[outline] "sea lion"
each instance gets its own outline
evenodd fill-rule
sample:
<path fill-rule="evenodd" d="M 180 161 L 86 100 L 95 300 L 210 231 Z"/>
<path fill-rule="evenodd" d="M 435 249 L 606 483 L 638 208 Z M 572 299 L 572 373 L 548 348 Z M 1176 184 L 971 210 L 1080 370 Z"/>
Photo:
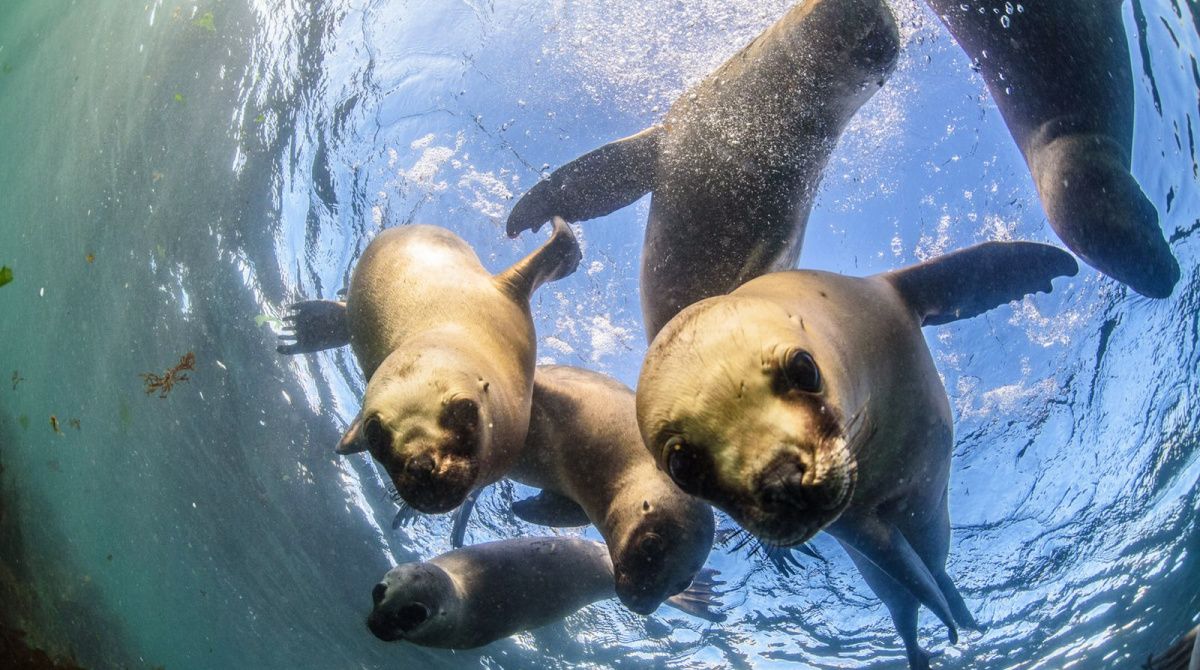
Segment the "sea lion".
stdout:
<path fill-rule="evenodd" d="M 1142 667 L 1146 670 L 1200 670 L 1200 645 L 1197 641 L 1200 633 L 1200 626 L 1194 628 L 1174 642 L 1170 647 L 1159 656 L 1151 656 Z"/>
<path fill-rule="evenodd" d="M 799 255 L 807 220 L 826 163 L 850 117 L 881 87 L 895 65 L 900 43 L 893 17 L 884 0 L 810 0 L 794 8 L 721 67 L 674 102 L 662 124 L 601 147 L 565 165 L 529 190 L 515 205 L 506 224 L 510 235 L 537 228 L 555 214 L 579 221 L 608 214 L 653 191 L 641 267 L 642 304 L 648 339 L 681 309 L 703 298 L 722 294 L 761 274 L 793 267 Z"/>
<path fill-rule="evenodd" d="M 646 446 L 680 489 L 713 503 L 757 537 L 782 546 L 802 542 L 824 528 L 844 545 L 876 593 L 884 600 L 902 636 L 912 668 L 927 668 L 927 655 L 916 643 L 917 603 L 927 605 L 946 625 L 954 642 L 958 626 L 977 627 L 944 567 L 949 543 L 947 492 L 953 436 L 949 404 L 920 327 L 968 318 L 1037 290 L 1049 291 L 1051 278 L 1077 273 L 1077 265 L 1069 253 L 1051 246 L 1024 242 L 989 242 L 897 271 L 858 279 L 815 270 L 765 274 L 725 296 L 710 298 L 686 308 L 663 328 L 650 346 L 640 376 L 636 401 L 639 426 Z"/>
<path fill-rule="evenodd" d="M 510 539 L 453 550 L 426 562 L 405 563 L 391 569 L 372 591 L 373 607 L 366 624 L 375 636 L 386 641 L 404 640 L 423 646 L 457 649 L 473 648 L 565 617 L 588 604 L 615 596 L 613 570 L 605 545 L 592 541 L 566 536 Z M 717 623 L 725 618 L 713 609 L 714 583 L 698 580 L 691 590 L 672 598 L 667 603 L 686 612 Z"/>
<path fill-rule="evenodd" d="M 312 301 L 295 305 L 287 320 L 292 329 L 282 336 L 297 342 L 280 346 L 280 353 L 302 353 L 350 343 L 368 381 L 362 409 L 336 449 L 341 454 L 368 451 L 386 470 L 401 497 L 419 511 L 440 512 L 457 507 L 471 490 L 500 479 L 516 460 L 528 429 L 536 342 L 528 297 L 541 285 L 573 273 L 581 257 L 577 241 L 565 221 L 556 218 L 552 236 L 543 246 L 495 277 L 485 270 L 471 248 L 459 237 L 440 227 L 413 225 L 386 229 L 368 245 L 354 270 L 346 302 Z"/>
<path fill-rule="evenodd" d="M 685 590 L 704 565 L 714 541 L 714 515 L 709 505 L 679 490 L 657 466 L 642 443 L 636 419 L 634 392 L 611 377 L 576 367 L 548 365 L 535 368 L 530 425 L 521 454 L 508 475 L 509 479 L 543 490 L 534 497 L 513 502 L 512 513 L 527 522 L 555 527 L 595 526 L 605 541 L 613 567 L 617 596 L 630 610 L 646 616 L 658 608 L 667 598 Z M 476 497 L 470 496 L 459 510 L 451 530 L 453 546 L 462 546 L 465 525 Z M 395 524 L 403 522 L 409 514 L 402 509 Z"/>
<path fill-rule="evenodd" d="M 1121 14 L 1122 0 L 1057 0 L 1016 4 L 999 0 L 926 0 L 978 68 L 1030 169 L 1049 222 L 1064 243 L 1090 265 L 1148 297 L 1169 297 L 1181 271 L 1161 231 L 1157 211 L 1130 172 L 1134 114 L 1134 93 L 1130 56 Z"/>

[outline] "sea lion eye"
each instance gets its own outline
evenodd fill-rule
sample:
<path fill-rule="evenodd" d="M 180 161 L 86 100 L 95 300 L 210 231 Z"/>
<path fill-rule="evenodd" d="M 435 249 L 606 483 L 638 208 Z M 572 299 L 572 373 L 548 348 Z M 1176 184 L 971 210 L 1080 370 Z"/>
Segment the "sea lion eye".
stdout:
<path fill-rule="evenodd" d="M 819 393 L 822 389 L 823 384 L 821 374 L 815 361 L 809 353 L 804 351 L 796 351 L 789 356 L 783 370 L 784 375 L 789 386 L 794 389 L 807 393 Z"/>
<path fill-rule="evenodd" d="M 681 490 L 691 495 L 698 495 L 708 477 L 707 461 L 698 448 L 685 442 L 677 435 L 668 440 L 664 447 L 667 463 L 667 468 L 669 476 Z"/>
<path fill-rule="evenodd" d="M 377 417 L 371 417 L 365 424 L 363 429 L 368 444 L 371 451 L 377 453 L 387 451 L 390 447 L 390 437 L 389 433 L 382 425 L 380 421 Z"/>

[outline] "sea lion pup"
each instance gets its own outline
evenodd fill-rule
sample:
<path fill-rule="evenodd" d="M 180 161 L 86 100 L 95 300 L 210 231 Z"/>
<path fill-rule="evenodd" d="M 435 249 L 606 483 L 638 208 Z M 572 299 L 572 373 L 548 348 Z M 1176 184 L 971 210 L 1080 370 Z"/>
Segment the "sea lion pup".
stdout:
<path fill-rule="evenodd" d="M 646 446 L 680 489 L 713 503 L 754 535 L 776 545 L 796 545 L 824 528 L 841 542 L 888 608 L 904 641 L 912 668 L 928 668 L 926 653 L 916 644 L 917 604 L 930 608 L 948 626 L 951 641 L 957 641 L 957 626 L 977 627 L 944 567 L 949 544 L 947 489 L 954 434 L 948 401 L 920 328 L 970 317 L 1038 290 L 1050 291 L 1050 279 L 1078 272 L 1072 255 L 1056 247 L 1024 242 L 989 242 L 896 271 L 859 279 L 815 270 L 780 272 L 754 279 L 726 296 L 711 298 L 686 308 L 662 330 L 650 346 L 640 376 L 636 400 L 639 426 Z"/>
<path fill-rule="evenodd" d="M 882 85 L 894 67 L 900 44 L 893 17 L 884 0 L 809 0 L 792 9 L 745 48 L 674 102 L 662 124 L 599 148 L 563 166 L 528 191 L 513 208 L 506 225 L 510 235 L 537 228 L 555 214 L 577 221 L 601 216 L 621 208 L 653 190 L 642 261 L 641 294 L 645 327 L 649 340 L 679 310 L 703 298 L 722 294 L 763 273 L 792 268 L 798 258 L 808 217 L 826 162 L 848 120 Z"/>
<path fill-rule="evenodd" d="M 578 243 L 566 222 L 556 218 L 550 241 L 505 271 L 493 276 L 484 269 L 473 250 L 459 237 L 440 227 L 412 225 L 383 230 L 368 246 L 354 269 L 346 302 L 314 301 L 295 305 L 288 319 L 295 344 L 280 346 L 280 353 L 301 353 L 350 343 L 368 381 L 360 413 L 336 448 L 339 455 L 368 451 L 386 470 L 401 497 L 418 510 L 432 513 L 453 509 L 472 490 L 500 479 L 516 460 L 528 429 L 536 342 L 529 304 L 530 294 L 542 284 L 571 274 L 581 258 Z"/>
<path fill-rule="evenodd" d="M 1169 297 L 1181 271 L 1162 233 L 1156 209 L 1130 173 L 1134 114 L 1134 92 L 1130 56 L 1122 21 L 1121 0 L 1060 0 L 1026 3 L 1023 10 L 1001 0 L 926 0 L 977 66 L 1030 169 L 1051 226 L 1066 245 L 1090 265 L 1148 297 Z"/>
<path fill-rule="evenodd" d="M 704 565 L 714 542 L 714 514 L 708 504 L 680 491 L 658 467 L 643 445 L 636 421 L 634 391 L 609 376 L 576 367 L 549 365 L 535 368 L 530 427 L 520 457 L 507 476 L 515 482 L 542 489 L 539 495 L 512 503 L 512 512 L 526 522 L 555 527 L 595 526 L 605 541 L 613 566 L 616 594 L 624 605 L 638 614 L 649 615 L 671 596 L 684 591 Z M 453 545 L 461 548 L 468 516 L 476 498 L 472 494 L 458 511 L 451 532 Z M 410 515 L 403 510 L 397 515 L 400 524 Z"/>
<path fill-rule="evenodd" d="M 404 640 L 423 646 L 457 649 L 473 648 L 562 619 L 588 604 L 615 596 L 612 564 L 604 544 L 573 537 L 542 537 L 504 540 L 457 549 L 424 562 L 404 563 L 390 570 L 372 592 L 373 608 L 366 625 L 376 637 L 386 641 Z M 725 618 L 714 610 L 713 583 L 696 583 L 694 588 L 667 601 L 682 611 L 717 623 Z"/>

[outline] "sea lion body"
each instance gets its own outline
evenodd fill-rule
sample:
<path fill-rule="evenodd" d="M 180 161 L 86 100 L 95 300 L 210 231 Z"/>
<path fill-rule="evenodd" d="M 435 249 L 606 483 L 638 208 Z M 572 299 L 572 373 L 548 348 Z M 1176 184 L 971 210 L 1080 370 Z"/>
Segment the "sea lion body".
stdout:
<path fill-rule="evenodd" d="M 383 230 L 367 247 L 353 272 L 346 302 L 310 301 L 297 304 L 288 319 L 294 330 L 282 336 L 297 343 L 279 347 L 280 353 L 304 353 L 350 343 L 368 381 L 362 409 L 336 449 L 340 454 L 368 451 L 384 467 L 401 497 L 415 508 L 427 512 L 447 511 L 460 504 L 470 491 L 500 479 L 518 457 L 528 427 L 536 341 L 528 297 L 540 285 L 572 273 L 580 258 L 578 243 L 566 222 L 556 219 L 550 240 L 503 273 L 489 275 L 469 246 L 446 228 L 412 225 Z"/>
<path fill-rule="evenodd" d="M 1134 93 L 1131 61 L 1122 19 L 1122 0 L 1045 0 L 1014 5 L 1000 0 L 926 0 L 977 66 L 1030 169 L 1051 226 L 1068 247 L 1095 268 L 1149 297 L 1168 297 L 1180 276 L 1179 266 L 1163 236 L 1156 210 L 1130 173 L 1134 115 Z"/>
<path fill-rule="evenodd" d="M 372 592 L 374 606 L 367 623 L 373 634 L 386 641 L 402 640 L 425 646 L 458 649 L 472 648 L 561 619 L 591 603 L 615 596 L 613 570 L 605 545 L 579 538 L 561 536 L 511 539 L 459 548 L 425 562 L 404 563 L 389 571 Z M 711 603 L 711 584 L 702 584 L 694 591 L 674 597 L 668 603 L 686 612 L 718 621 L 724 618 L 707 610 Z"/>
<path fill-rule="evenodd" d="M 535 373 L 530 426 L 521 457 L 508 476 L 518 482 L 544 490 L 542 496 L 514 504 L 514 512 L 527 519 L 530 504 L 547 502 L 546 491 L 577 504 L 604 538 L 614 566 L 617 594 L 626 606 L 641 614 L 650 614 L 669 597 L 685 590 L 705 563 L 714 541 L 714 515 L 709 505 L 680 491 L 658 467 L 643 445 L 637 424 L 633 391 L 610 377 L 583 369 L 564 366 L 539 366 Z"/>
<path fill-rule="evenodd" d="M 680 488 L 721 508 L 757 537 L 772 544 L 794 545 L 825 529 L 842 543 L 890 610 L 904 640 L 913 669 L 928 668 L 928 656 L 916 643 L 917 605 L 925 604 L 946 624 L 954 641 L 958 626 L 977 627 L 944 567 L 949 545 L 947 493 L 954 432 L 948 401 L 920 328 L 975 315 L 1036 290 L 1050 290 L 1050 279 L 1077 271 L 1075 261 L 1063 250 L 1032 243 L 987 243 L 901 270 L 861 279 L 816 271 L 775 272 L 750 281 L 729 294 L 700 301 L 682 311 L 654 338 L 643 365 L 637 392 L 638 422 L 646 447 Z"/>
<path fill-rule="evenodd" d="M 648 191 L 653 191 L 642 262 L 642 306 L 649 339 L 682 308 L 704 298 L 725 293 L 757 275 L 791 267 L 798 258 L 808 216 L 825 164 L 849 118 L 879 89 L 893 68 L 898 51 L 898 33 L 890 11 L 882 0 L 810 0 L 788 11 L 780 20 L 672 105 L 663 124 L 605 146 L 563 166 L 521 198 L 508 219 L 509 235 L 538 226 L 555 214 L 578 220 L 601 216 L 632 203 Z"/>
<path fill-rule="evenodd" d="M 524 538 L 474 545 L 438 556 L 425 563 L 405 563 L 389 571 L 376 590 L 375 606 L 367 624 L 378 637 L 389 641 L 401 639 L 425 646 L 459 649 L 472 648 L 558 620 L 595 601 L 614 596 L 612 566 L 603 544 L 577 538 L 556 537 L 552 538 Z M 428 609 L 426 617 L 405 631 L 404 609 L 421 619 L 416 602 Z"/>

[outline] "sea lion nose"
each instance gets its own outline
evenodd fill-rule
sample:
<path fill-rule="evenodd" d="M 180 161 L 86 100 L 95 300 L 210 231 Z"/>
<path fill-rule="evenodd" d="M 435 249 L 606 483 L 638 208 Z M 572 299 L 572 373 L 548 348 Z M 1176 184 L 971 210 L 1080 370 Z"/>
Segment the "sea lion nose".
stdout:
<path fill-rule="evenodd" d="M 432 478 L 436 467 L 436 464 L 432 456 L 428 454 L 421 454 L 410 459 L 406 466 L 409 475 L 417 479 L 424 480 L 428 480 Z"/>
<path fill-rule="evenodd" d="M 780 459 L 764 473 L 762 484 L 760 490 L 763 501 L 769 505 L 789 507 L 799 509 L 806 509 L 810 507 L 809 495 L 803 482 L 803 478 L 806 471 L 805 465 L 796 458 Z"/>
<path fill-rule="evenodd" d="M 372 594 L 373 605 L 377 607 L 383 600 L 386 594 L 387 586 L 385 582 L 380 582 L 373 587 Z"/>
<path fill-rule="evenodd" d="M 644 559 L 650 560 L 660 555 L 664 548 L 664 543 L 661 537 L 654 533 L 647 533 L 639 542 L 639 550 Z"/>

